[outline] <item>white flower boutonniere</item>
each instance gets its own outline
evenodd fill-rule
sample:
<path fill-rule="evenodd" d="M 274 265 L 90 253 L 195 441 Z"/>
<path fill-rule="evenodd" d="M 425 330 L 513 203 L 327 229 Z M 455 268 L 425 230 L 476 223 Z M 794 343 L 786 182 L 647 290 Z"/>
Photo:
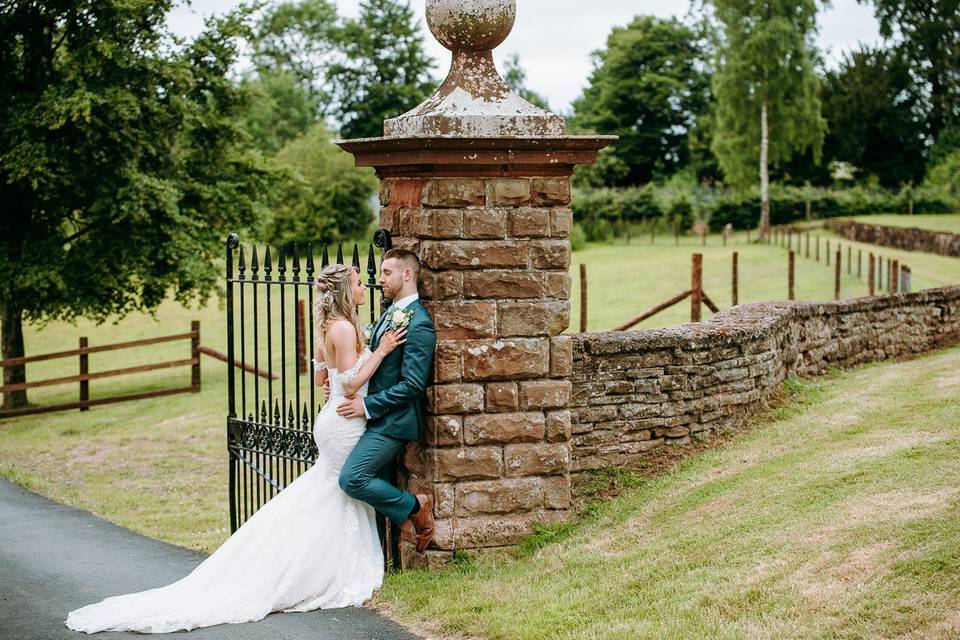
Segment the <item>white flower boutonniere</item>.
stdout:
<path fill-rule="evenodd" d="M 388 329 L 397 329 L 406 327 L 412 318 L 414 311 L 408 308 L 409 309 L 397 309 L 389 316 Z"/>
<path fill-rule="evenodd" d="M 368 323 L 364 328 L 364 332 L 365 342 L 369 344 L 373 338 L 374 328 L 374 323 Z"/>

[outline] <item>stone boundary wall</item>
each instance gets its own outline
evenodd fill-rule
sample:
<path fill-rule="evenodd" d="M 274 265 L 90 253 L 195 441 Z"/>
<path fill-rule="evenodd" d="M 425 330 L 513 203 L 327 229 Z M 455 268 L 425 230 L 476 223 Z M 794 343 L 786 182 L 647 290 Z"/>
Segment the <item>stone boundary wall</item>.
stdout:
<path fill-rule="evenodd" d="M 960 342 L 960 285 L 909 293 L 826 302 L 788 302 L 744 304 L 718 314 L 705 322 L 655 330 L 574 334 L 571 415 L 571 470 L 573 474 L 606 466 L 637 466 L 650 450 L 668 443 L 688 443 L 692 434 L 735 426 L 763 408 L 788 375 L 811 376 L 826 372 L 831 367 L 842 368 L 883 359 L 904 357 Z"/>
<path fill-rule="evenodd" d="M 830 229 L 849 240 L 906 250 L 927 252 L 952 257 L 960 257 L 960 235 L 944 232 L 938 232 L 916 228 L 894 227 L 843 220 L 833 220 L 824 223 L 825 228 Z"/>

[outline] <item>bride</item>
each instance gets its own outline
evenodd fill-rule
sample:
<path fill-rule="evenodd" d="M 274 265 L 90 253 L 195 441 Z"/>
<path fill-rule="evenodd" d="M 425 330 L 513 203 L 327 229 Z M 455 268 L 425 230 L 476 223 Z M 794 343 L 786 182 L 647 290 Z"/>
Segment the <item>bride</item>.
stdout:
<path fill-rule="evenodd" d="M 374 352 L 366 348 L 356 307 L 364 301 L 366 290 L 356 270 L 337 264 L 324 268 L 317 277 L 315 313 L 319 337 L 318 360 L 317 384 L 330 383 L 330 394 L 314 425 L 314 437 L 319 453 L 316 463 L 255 513 L 225 543 L 184 578 L 168 586 L 107 599 L 71 612 L 65 622 L 70 629 L 91 633 L 102 631 L 134 631 L 144 633 L 163 633 L 221 624 L 256 621 L 275 611 L 294 612 L 362 605 L 383 582 L 383 557 L 372 507 L 347 496 L 338 486 L 339 470 L 365 429 L 365 418 L 343 418 L 336 413 L 337 401 L 352 396 L 366 396 L 367 383 L 386 355 L 405 342 L 405 329 L 386 331 Z"/>

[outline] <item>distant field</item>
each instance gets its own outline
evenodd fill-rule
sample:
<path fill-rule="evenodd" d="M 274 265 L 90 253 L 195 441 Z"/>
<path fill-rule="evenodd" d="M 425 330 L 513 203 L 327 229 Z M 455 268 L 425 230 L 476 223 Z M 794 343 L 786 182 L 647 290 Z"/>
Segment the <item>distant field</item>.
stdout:
<path fill-rule="evenodd" d="M 857 221 L 865 223 L 889 226 L 904 227 L 914 227 L 934 231 L 939 231 L 960 234 L 960 214 L 940 215 L 892 215 L 881 215 L 859 216 L 852 218 Z"/>

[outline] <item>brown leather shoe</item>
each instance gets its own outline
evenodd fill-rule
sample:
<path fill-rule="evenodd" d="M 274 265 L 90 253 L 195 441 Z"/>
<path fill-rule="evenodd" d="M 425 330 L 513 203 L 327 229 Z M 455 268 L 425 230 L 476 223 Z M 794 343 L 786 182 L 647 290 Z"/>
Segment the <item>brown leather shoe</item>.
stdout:
<path fill-rule="evenodd" d="M 400 526 L 401 532 L 401 538 L 415 545 L 418 553 L 423 553 L 432 539 L 434 530 L 434 520 L 433 511 L 434 501 L 431 495 L 416 494 L 416 498 L 420 506 L 418 512 L 414 514 Z"/>

